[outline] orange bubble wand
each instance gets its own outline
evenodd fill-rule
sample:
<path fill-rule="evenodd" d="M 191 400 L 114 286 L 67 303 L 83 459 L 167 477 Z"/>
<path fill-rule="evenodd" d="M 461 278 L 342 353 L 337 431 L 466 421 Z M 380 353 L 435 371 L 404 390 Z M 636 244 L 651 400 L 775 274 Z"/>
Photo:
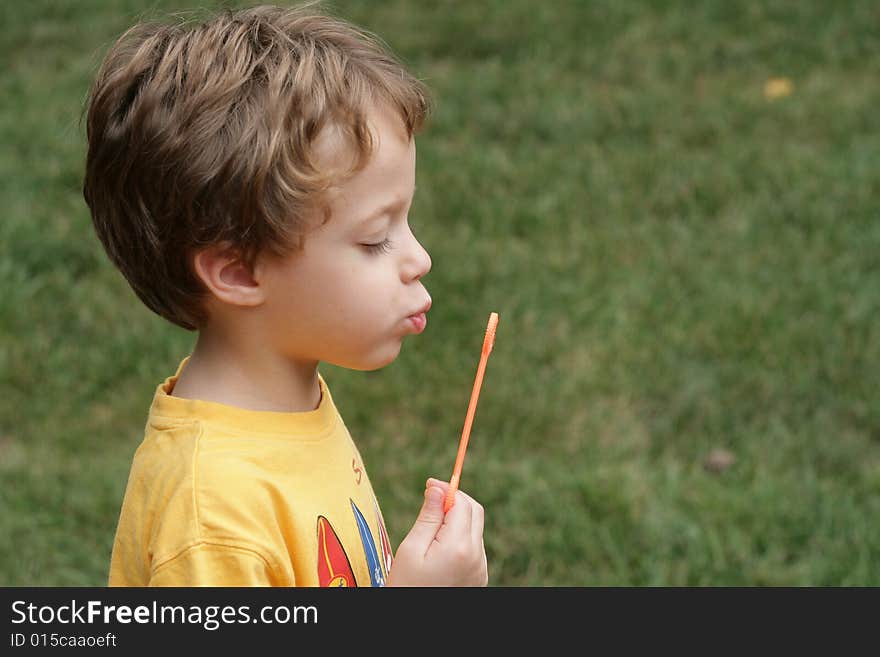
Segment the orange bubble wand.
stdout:
<path fill-rule="evenodd" d="M 489 318 L 482 349 L 481 355 L 461 437 L 454 469 L 444 501 L 444 513 L 448 512 L 454 504 L 455 495 L 458 488 L 466 450 L 488 358 L 492 350 L 499 318 L 498 313 L 492 312 Z"/>

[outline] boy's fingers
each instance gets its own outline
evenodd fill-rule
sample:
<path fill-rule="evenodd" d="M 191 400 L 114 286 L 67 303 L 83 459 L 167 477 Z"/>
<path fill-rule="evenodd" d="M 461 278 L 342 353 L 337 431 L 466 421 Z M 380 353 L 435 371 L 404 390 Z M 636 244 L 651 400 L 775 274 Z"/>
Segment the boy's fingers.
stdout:
<path fill-rule="evenodd" d="M 483 542 L 484 520 L 484 511 L 482 506 L 467 494 L 461 491 L 457 491 L 472 509 L 471 532 L 471 539 L 475 547 L 480 548 Z"/>
<path fill-rule="evenodd" d="M 407 538 L 417 542 L 421 549 L 426 551 L 444 524 L 444 516 L 442 508 L 443 500 L 443 492 L 437 487 L 432 486 L 426 491 L 423 506 Z"/>
<path fill-rule="evenodd" d="M 443 540 L 443 533 L 448 537 L 455 532 L 462 532 L 466 538 L 463 540 L 470 540 L 474 547 L 482 550 L 484 525 L 484 512 L 482 506 L 466 493 L 458 489 L 456 493 L 456 502 L 446 515 L 444 526 L 437 535 L 438 540 Z M 425 485 L 429 488 L 441 488 L 445 495 L 449 487 L 449 483 L 430 477 Z M 462 507 L 454 514 L 455 507 Z M 463 508 L 467 513 L 462 513 Z"/>
<path fill-rule="evenodd" d="M 426 490 L 432 486 L 441 488 L 445 494 L 449 486 L 448 482 L 443 481 L 436 479 L 432 477 L 427 479 L 426 486 Z"/>
<path fill-rule="evenodd" d="M 473 509 L 467 498 L 461 491 L 457 491 L 455 504 L 445 515 L 443 526 L 437 534 L 438 541 L 443 542 L 447 540 L 455 541 L 470 540 L 472 523 Z"/>
<path fill-rule="evenodd" d="M 473 515 L 471 529 L 471 536 L 475 546 L 481 549 L 483 542 L 484 520 L 484 511 L 482 506 L 473 500 Z"/>

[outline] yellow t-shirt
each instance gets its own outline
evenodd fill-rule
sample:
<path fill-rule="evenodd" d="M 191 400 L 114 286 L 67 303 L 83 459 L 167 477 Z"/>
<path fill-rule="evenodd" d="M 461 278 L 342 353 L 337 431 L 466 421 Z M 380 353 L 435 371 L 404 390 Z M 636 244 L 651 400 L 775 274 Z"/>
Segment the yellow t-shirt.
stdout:
<path fill-rule="evenodd" d="M 186 360 L 175 374 L 157 387 L 147 422 L 144 439 L 134 456 L 113 547 L 109 579 L 110 586 L 383 586 L 391 566 L 392 554 L 382 516 L 361 458 L 320 374 L 321 402 L 315 411 L 295 413 L 251 411 L 211 402 L 179 398 L 169 395 Z"/>

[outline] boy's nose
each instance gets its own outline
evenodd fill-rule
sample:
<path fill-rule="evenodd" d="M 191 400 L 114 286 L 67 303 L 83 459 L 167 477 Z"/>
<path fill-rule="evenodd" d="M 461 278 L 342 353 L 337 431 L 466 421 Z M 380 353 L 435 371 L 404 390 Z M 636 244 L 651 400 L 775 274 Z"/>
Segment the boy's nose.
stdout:
<path fill-rule="evenodd" d="M 420 254 L 418 272 L 416 279 L 418 279 L 430 272 L 432 264 L 431 258 L 426 249 L 419 243 L 418 243 Z"/>
<path fill-rule="evenodd" d="M 411 247 L 407 250 L 407 260 L 404 267 L 403 276 L 406 281 L 417 280 L 424 276 L 430 271 L 432 264 L 431 258 L 427 251 L 413 235 Z"/>

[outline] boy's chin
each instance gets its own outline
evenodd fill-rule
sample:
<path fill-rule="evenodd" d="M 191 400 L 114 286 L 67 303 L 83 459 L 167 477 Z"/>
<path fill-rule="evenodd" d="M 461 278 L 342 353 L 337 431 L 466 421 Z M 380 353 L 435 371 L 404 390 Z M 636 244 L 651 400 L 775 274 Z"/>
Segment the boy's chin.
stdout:
<path fill-rule="evenodd" d="M 383 368 L 394 362 L 400 354 L 402 342 L 401 341 L 383 350 L 379 350 L 365 358 L 343 362 L 333 362 L 334 365 L 348 369 L 359 371 L 375 371 Z"/>

